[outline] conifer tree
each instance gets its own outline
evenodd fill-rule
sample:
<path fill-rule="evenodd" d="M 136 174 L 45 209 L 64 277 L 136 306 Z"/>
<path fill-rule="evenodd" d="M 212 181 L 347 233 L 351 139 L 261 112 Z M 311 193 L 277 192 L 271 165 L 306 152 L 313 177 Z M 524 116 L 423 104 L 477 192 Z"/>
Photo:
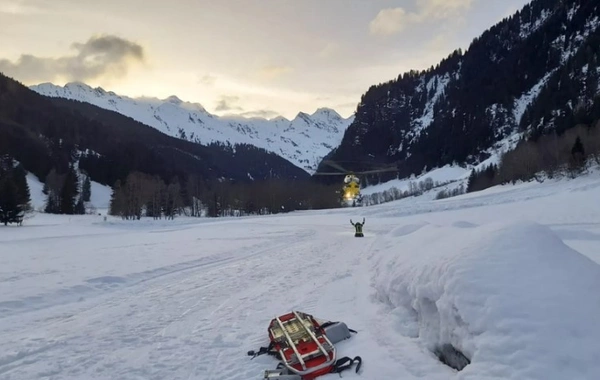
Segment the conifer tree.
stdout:
<path fill-rule="evenodd" d="M 29 187 L 26 180 L 26 172 L 20 164 L 14 167 L 14 160 L 7 156 L 2 158 L 0 166 L 0 223 L 6 225 L 10 223 L 20 223 L 27 212 L 31 210 Z"/>
<path fill-rule="evenodd" d="M 78 214 L 81 215 L 85 214 L 85 205 L 82 197 L 80 196 L 78 199 L 77 203 L 75 205 L 74 210 L 74 214 Z"/>
<path fill-rule="evenodd" d="M 24 211 L 30 211 L 32 207 L 30 202 L 31 200 L 30 189 L 26 177 L 26 171 L 20 163 L 13 169 L 13 176 L 15 184 L 17 188 L 18 194 L 18 201 Z"/>
<path fill-rule="evenodd" d="M 11 175 L 4 173 L 0 179 L 0 223 L 3 223 L 5 226 L 10 223 L 16 223 L 20 214 L 23 211 L 18 201 L 19 197 L 18 190 L 14 180 Z"/>
<path fill-rule="evenodd" d="M 78 187 L 78 180 L 77 175 L 74 170 L 71 165 L 64 180 L 62 188 L 60 194 L 60 212 L 64 214 L 74 214 L 77 196 L 79 192 Z"/>
<path fill-rule="evenodd" d="M 82 186 L 82 190 L 81 197 L 83 202 L 89 202 L 91 199 L 91 184 L 90 177 L 85 175 L 85 179 Z"/>

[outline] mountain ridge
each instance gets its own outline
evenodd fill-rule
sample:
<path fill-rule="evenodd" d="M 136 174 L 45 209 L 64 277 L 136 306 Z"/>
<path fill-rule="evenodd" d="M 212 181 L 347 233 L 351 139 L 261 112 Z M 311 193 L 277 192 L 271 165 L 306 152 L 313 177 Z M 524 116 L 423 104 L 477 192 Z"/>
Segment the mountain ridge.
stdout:
<path fill-rule="evenodd" d="M 82 82 L 70 82 L 62 86 L 46 82 L 28 87 L 43 96 L 64 98 L 89 103 L 102 108 L 120 113 L 172 136 L 206 145 L 215 142 L 230 144 L 250 144 L 277 154 L 311 174 L 315 171 L 322 158 L 338 145 L 354 117 L 344 118 L 336 111 L 330 108 L 322 107 L 318 108 L 311 114 L 300 112 L 291 121 L 280 115 L 270 119 L 256 116 L 251 118 L 240 116 L 219 116 L 209 113 L 201 104 L 183 101 L 175 95 L 162 99 L 154 97 L 143 97 L 133 98 L 117 94 L 99 87 L 94 88 Z"/>
<path fill-rule="evenodd" d="M 75 162 L 90 175 L 91 179 L 103 185 L 113 186 L 117 180 L 124 180 L 130 173 L 141 172 L 151 176 L 157 176 L 166 182 L 176 179 L 180 182 L 197 175 L 205 184 L 211 181 L 249 182 L 268 179 L 303 180 L 309 178 L 309 174 L 278 155 L 247 144 L 237 144 L 234 149 L 223 144 L 202 145 L 171 136 L 122 114 L 84 102 L 69 99 L 47 97 L 32 90 L 15 80 L 0 74 L 0 155 L 7 155 L 22 163 L 26 169 L 44 182 L 52 169 L 64 174 Z"/>

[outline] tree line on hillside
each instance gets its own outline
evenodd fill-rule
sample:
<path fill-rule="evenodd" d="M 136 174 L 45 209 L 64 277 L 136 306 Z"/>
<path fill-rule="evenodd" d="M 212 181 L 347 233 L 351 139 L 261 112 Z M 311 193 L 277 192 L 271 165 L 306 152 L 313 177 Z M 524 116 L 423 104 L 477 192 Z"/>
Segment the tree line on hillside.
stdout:
<path fill-rule="evenodd" d="M 124 181 L 117 181 L 113 189 L 109 213 L 127 220 L 134 220 L 145 217 L 173 219 L 177 215 L 184 215 L 194 217 L 215 217 L 272 214 L 301 210 L 339 207 L 337 190 L 339 186 L 328 186 L 308 181 L 295 181 L 274 179 L 250 182 L 219 180 L 208 182 L 198 176 L 190 176 L 184 183 L 175 178 L 166 183 L 160 177 L 138 172 L 131 172 Z"/>
<path fill-rule="evenodd" d="M 466 187 L 462 185 L 451 188 L 442 189 L 436 194 L 435 199 L 442 199 L 456 196 L 466 193 L 480 191 L 493 186 L 521 181 L 541 181 L 545 178 L 554 178 L 564 176 L 574 178 L 584 172 L 586 168 L 595 165 L 600 166 L 600 119 L 590 124 L 578 124 L 577 126 L 547 135 L 538 135 L 534 129 L 528 136 L 524 136 L 514 149 L 504 153 L 500 158 L 499 163 L 492 163 L 471 171 Z M 417 183 L 413 181 L 409 183 L 409 189 L 404 191 L 394 188 L 364 196 L 363 205 L 373 205 L 421 195 L 427 191 L 449 184 L 434 182 L 429 178 Z"/>
<path fill-rule="evenodd" d="M 479 170 L 473 170 L 469 178 L 467 191 L 470 192 L 482 190 L 500 184 L 513 183 L 520 181 L 543 180 L 543 177 L 552 178 L 565 175 L 573 178 L 581 174 L 588 165 L 600 165 L 600 120 L 590 125 L 581 124 L 565 131 L 561 134 L 542 135 L 535 140 L 529 140 L 523 139 L 514 150 L 505 153 L 501 158 L 499 164 L 491 164 Z"/>
<path fill-rule="evenodd" d="M 31 203 L 30 190 L 26 178 L 26 171 L 20 163 L 16 163 L 9 155 L 3 155 L 0 159 L 0 223 L 5 225 L 12 224 L 21 224 L 27 213 L 31 211 Z"/>

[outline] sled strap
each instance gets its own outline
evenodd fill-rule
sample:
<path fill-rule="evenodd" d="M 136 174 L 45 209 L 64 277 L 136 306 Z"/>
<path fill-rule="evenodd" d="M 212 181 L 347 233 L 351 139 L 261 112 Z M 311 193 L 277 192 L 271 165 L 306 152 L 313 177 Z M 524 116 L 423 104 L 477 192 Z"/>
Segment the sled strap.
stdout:
<path fill-rule="evenodd" d="M 351 367 L 356 360 L 358 362 L 355 373 L 358 373 L 362 364 L 362 360 L 360 356 L 357 356 L 353 358 L 353 359 L 349 357 L 344 357 L 337 360 L 333 367 L 331 371 L 331 373 L 337 373 L 341 375 L 340 373 L 345 370 L 351 368 Z"/>
<path fill-rule="evenodd" d="M 277 355 L 277 353 L 273 352 L 272 353 L 273 346 L 274 346 L 272 341 L 267 347 L 260 347 L 260 348 L 257 353 L 255 350 L 248 351 L 247 355 L 252 356 L 251 360 L 258 356 L 264 354 Z"/>

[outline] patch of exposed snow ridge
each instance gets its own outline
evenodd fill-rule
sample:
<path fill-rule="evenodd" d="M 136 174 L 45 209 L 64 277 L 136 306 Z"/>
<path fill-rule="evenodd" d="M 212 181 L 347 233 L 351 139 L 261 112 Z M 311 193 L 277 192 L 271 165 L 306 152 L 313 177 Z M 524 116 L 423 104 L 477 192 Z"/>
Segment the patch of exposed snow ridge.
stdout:
<path fill-rule="evenodd" d="M 519 124 L 525 111 L 534 99 L 536 99 L 540 92 L 547 82 L 550 77 L 557 70 L 553 70 L 548 72 L 545 76 L 528 91 L 526 92 L 519 98 L 514 100 L 514 109 L 513 114 L 516 125 L 520 125 Z"/>
<path fill-rule="evenodd" d="M 336 111 L 326 108 L 318 108 L 312 115 L 301 112 L 291 121 L 280 116 L 270 120 L 256 117 L 250 119 L 237 116 L 218 117 L 207 112 L 200 104 L 185 102 L 173 95 L 165 99 L 149 98 L 145 97 L 133 99 L 100 89 L 94 89 L 82 83 L 72 82 L 62 87 L 47 83 L 31 86 L 31 89 L 43 95 L 70 99 L 89 103 L 98 107 L 120 113 L 144 124 L 151 126 L 168 135 L 204 144 L 215 142 L 235 144 L 249 144 L 277 154 L 311 174 L 315 172 L 320 161 L 335 147 L 339 145 L 347 128 L 354 119 L 354 115 L 344 120 Z"/>
<path fill-rule="evenodd" d="M 425 107 L 423 115 L 414 121 L 413 126 L 412 133 L 414 133 L 414 139 L 425 129 L 431 125 L 434 117 L 433 113 L 435 104 L 443 93 L 450 79 L 450 74 L 447 74 L 442 77 L 435 75 L 427 82 L 426 89 L 427 93 L 430 93 L 435 88 L 435 92 L 432 97 L 428 101 Z"/>
<path fill-rule="evenodd" d="M 540 17 L 534 21 L 522 22 L 525 21 L 521 19 L 521 29 L 520 36 L 522 39 L 526 39 L 528 37 L 543 25 L 552 14 L 551 10 L 545 9 L 541 12 Z"/>

